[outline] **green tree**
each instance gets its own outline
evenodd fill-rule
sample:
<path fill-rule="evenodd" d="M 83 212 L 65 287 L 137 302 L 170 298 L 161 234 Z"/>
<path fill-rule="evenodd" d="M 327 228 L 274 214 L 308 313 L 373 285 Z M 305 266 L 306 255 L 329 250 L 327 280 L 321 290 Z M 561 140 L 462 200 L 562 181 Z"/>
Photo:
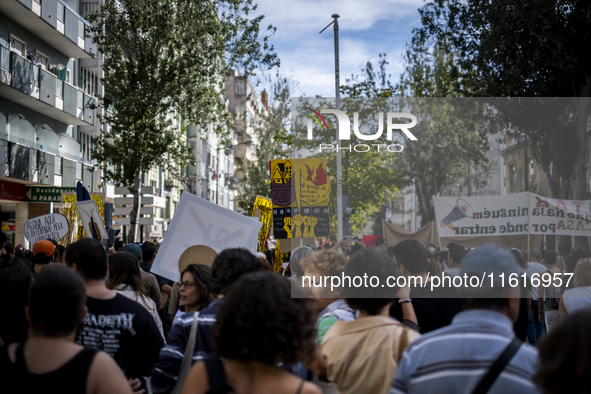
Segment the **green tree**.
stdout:
<path fill-rule="evenodd" d="M 407 178 L 414 180 L 422 226 L 435 219 L 432 198 L 434 196 L 458 194 L 464 192 L 464 186 L 470 179 L 472 171 L 486 176 L 490 150 L 487 128 L 483 127 L 484 103 L 462 99 L 463 95 L 470 92 L 469 81 L 461 71 L 455 53 L 446 41 L 440 40 L 429 46 L 422 35 L 416 34 L 407 45 L 404 56 L 405 70 L 397 86 L 398 94 L 415 98 L 413 107 L 415 112 L 427 121 L 419 123 L 417 132 L 422 137 L 405 148 L 404 154 L 397 156 L 396 164 Z"/>
<path fill-rule="evenodd" d="M 429 39 L 446 40 L 458 54 L 458 64 L 468 82 L 463 86 L 470 86 L 470 95 L 498 97 L 575 97 L 564 110 L 572 119 L 570 125 L 537 129 L 527 124 L 516 124 L 518 132 L 525 132 L 530 142 L 532 152 L 550 179 L 553 197 L 559 197 L 570 189 L 569 197 L 578 200 L 589 198 L 586 179 L 586 142 L 587 120 L 591 106 L 591 58 L 585 49 L 591 44 L 591 15 L 589 2 L 573 0 L 546 0 L 540 1 L 496 0 L 492 1 L 468 0 L 435 0 L 427 3 L 421 10 L 422 27 L 415 34 Z M 576 241 L 579 246 L 586 246 L 585 238 Z"/>
<path fill-rule="evenodd" d="M 181 133 L 171 129 L 172 120 L 181 116 L 189 124 L 204 124 L 210 122 L 216 125 L 216 132 L 223 134 L 231 124 L 231 118 L 226 111 L 223 95 L 223 73 L 236 68 L 245 76 L 251 75 L 257 67 L 264 68 L 279 65 L 279 60 L 267 40 L 275 29 L 270 25 L 264 34 L 259 33 L 263 16 L 250 17 L 257 7 L 251 0 L 226 0 L 204 1 L 182 0 L 107 0 L 98 12 L 87 16 L 92 23 L 93 40 L 104 57 L 102 81 L 105 89 L 100 105 L 104 109 L 98 116 L 100 121 L 107 126 L 95 141 L 94 157 L 101 163 L 104 177 L 119 185 L 128 187 L 134 196 L 129 239 L 136 240 L 140 201 L 139 190 L 143 173 L 156 165 L 168 170 L 175 162 L 182 166 L 192 162 L 191 151 Z"/>
<path fill-rule="evenodd" d="M 423 225 L 435 219 L 431 196 L 461 192 L 467 180 L 467 174 L 471 171 L 486 173 L 489 147 L 486 130 L 479 125 L 482 121 L 482 105 L 478 103 L 470 103 L 459 100 L 451 101 L 451 97 L 458 97 L 462 83 L 454 55 L 443 41 L 429 47 L 417 37 L 407 45 L 404 57 L 405 71 L 397 84 L 392 84 L 386 70 L 386 55 L 380 55 L 377 67 L 369 62 L 363 70 L 363 78 L 353 77 L 347 80 L 348 84 L 342 88 L 343 93 L 362 97 L 400 97 L 400 101 L 412 107 L 412 113 L 423 120 L 413 130 L 419 140 L 404 143 L 404 151 L 376 164 L 387 168 L 396 173 L 401 185 L 408 185 L 414 181 Z M 379 209 L 388 199 L 383 199 L 373 210 Z"/>
<path fill-rule="evenodd" d="M 240 180 L 241 190 L 238 200 L 239 206 L 249 215 L 252 211 L 256 195 L 271 198 L 271 187 L 269 165 L 270 160 L 286 158 L 290 141 L 288 130 L 290 126 L 290 100 L 295 85 L 289 78 L 277 73 L 274 78 L 266 78 L 266 84 L 269 88 L 269 106 L 267 114 L 263 116 L 257 127 L 253 130 L 260 143 L 254 146 L 256 161 L 251 163 L 247 166 L 245 176 Z"/>

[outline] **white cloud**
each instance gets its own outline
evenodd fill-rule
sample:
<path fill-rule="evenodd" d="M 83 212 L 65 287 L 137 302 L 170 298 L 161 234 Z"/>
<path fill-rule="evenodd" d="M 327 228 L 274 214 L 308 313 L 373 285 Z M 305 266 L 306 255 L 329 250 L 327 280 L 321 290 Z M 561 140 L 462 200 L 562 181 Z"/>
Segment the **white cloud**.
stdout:
<path fill-rule="evenodd" d="M 303 0 L 258 0 L 259 7 L 254 14 L 264 14 L 263 27 L 271 24 L 277 27 L 277 33 L 270 39 L 281 60 L 281 72 L 293 76 L 299 83 L 300 94 L 304 93 L 308 96 L 319 94 L 326 97 L 334 96 L 335 85 L 334 74 L 334 43 L 332 26 L 320 35 L 319 31 L 332 21 L 331 14 L 336 13 L 340 14 L 339 23 L 341 84 L 353 74 L 360 74 L 361 68 L 368 60 L 376 60 L 379 53 L 387 53 L 389 62 L 388 71 L 392 76 L 392 81 L 397 81 L 403 66 L 400 60 L 404 44 L 410 37 L 412 28 L 420 25 L 418 10 L 423 4 L 423 0 L 404 0 L 400 1 L 382 0 L 363 1 L 347 0 L 325 0 L 321 1 Z"/>

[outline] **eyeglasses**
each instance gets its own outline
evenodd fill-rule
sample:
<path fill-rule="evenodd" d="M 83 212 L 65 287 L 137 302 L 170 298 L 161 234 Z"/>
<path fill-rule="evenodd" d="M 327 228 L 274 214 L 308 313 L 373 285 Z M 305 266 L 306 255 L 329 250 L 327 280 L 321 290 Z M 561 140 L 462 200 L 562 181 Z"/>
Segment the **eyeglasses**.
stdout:
<path fill-rule="evenodd" d="M 185 288 L 189 289 L 196 285 L 196 283 L 194 282 L 188 281 L 184 281 L 186 282 L 177 282 L 179 289 L 184 286 L 185 286 Z"/>

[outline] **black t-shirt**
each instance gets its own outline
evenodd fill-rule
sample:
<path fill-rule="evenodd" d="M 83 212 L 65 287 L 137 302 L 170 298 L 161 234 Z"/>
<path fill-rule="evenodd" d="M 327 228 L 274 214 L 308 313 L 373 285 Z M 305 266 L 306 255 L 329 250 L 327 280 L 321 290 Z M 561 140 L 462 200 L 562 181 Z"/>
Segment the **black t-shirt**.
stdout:
<path fill-rule="evenodd" d="M 420 327 L 420 333 L 424 334 L 443 327 L 449 325 L 455 315 L 463 310 L 462 304 L 456 289 L 447 287 L 435 287 L 432 292 L 430 286 L 411 286 L 410 298 Z M 397 298 L 395 299 L 390 310 L 390 315 L 402 322 L 402 310 Z"/>
<path fill-rule="evenodd" d="M 2 316 L 7 319 L 0 319 L 0 336 L 6 345 L 14 342 L 18 343 L 22 343 L 26 341 L 28 336 L 28 331 L 29 325 L 25 315 L 24 310 L 23 312 L 13 316 Z"/>
<path fill-rule="evenodd" d="M 87 304 L 88 312 L 83 322 L 79 327 L 76 342 L 86 347 L 103 350 L 113 357 L 128 378 L 141 378 L 145 376 L 150 376 L 153 365 L 158 358 L 160 350 L 165 344 L 151 315 L 142 305 L 117 293 L 115 297 L 105 300 L 87 297 Z"/>

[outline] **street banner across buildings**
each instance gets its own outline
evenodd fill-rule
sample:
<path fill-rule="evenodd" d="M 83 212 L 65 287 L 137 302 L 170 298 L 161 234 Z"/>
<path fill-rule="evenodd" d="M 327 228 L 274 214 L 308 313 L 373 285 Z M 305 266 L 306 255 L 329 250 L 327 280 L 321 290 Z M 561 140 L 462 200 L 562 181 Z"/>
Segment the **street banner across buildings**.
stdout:
<path fill-rule="evenodd" d="M 270 163 L 274 234 L 275 239 L 312 238 L 319 236 L 328 236 L 330 231 L 329 218 L 329 199 L 330 193 L 326 165 L 326 159 L 318 158 L 273 160 Z"/>
<path fill-rule="evenodd" d="M 242 215 L 201 198 L 190 193 L 183 193 L 176 211 L 152 267 L 151 272 L 177 282 L 180 278 L 178 262 L 181 255 L 188 247 L 195 245 L 205 245 L 210 247 L 218 253 L 227 248 L 243 247 L 254 253 L 257 251 L 258 235 L 262 224 L 258 219 Z"/>
<path fill-rule="evenodd" d="M 532 193 L 520 193 L 496 196 L 474 197 L 433 197 L 437 229 L 440 237 L 504 236 L 508 235 L 539 234 L 581 236 L 591 236 L 591 201 L 584 201 L 553 199 L 536 195 Z"/>

